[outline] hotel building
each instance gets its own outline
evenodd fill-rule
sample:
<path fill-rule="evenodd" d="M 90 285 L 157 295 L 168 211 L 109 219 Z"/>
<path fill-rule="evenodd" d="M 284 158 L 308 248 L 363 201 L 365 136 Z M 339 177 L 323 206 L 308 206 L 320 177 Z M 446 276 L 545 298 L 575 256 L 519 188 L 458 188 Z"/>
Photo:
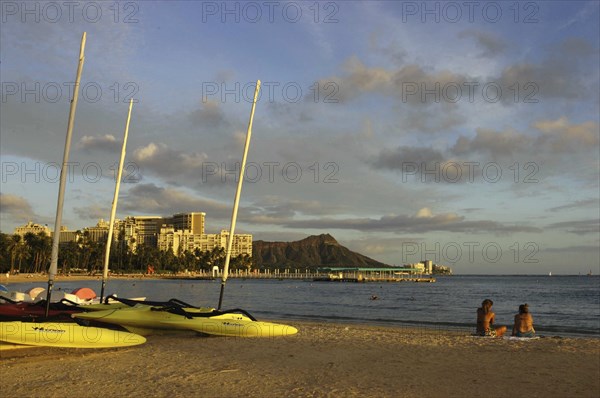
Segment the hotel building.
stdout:
<path fill-rule="evenodd" d="M 171 250 L 176 256 L 186 251 L 193 252 L 197 249 L 203 252 L 212 250 L 217 247 L 226 249 L 229 232 L 224 230 L 217 234 L 205 234 L 205 212 L 192 212 L 190 213 L 177 213 L 170 217 L 150 216 L 129 216 L 122 220 L 116 220 L 113 233 L 113 242 L 118 240 L 121 232 L 129 247 L 134 253 L 139 245 L 157 247 L 162 251 Z M 236 257 L 242 254 L 252 256 L 252 234 L 234 234 L 231 257 Z M 91 241 L 98 242 L 105 242 L 108 235 L 109 223 L 101 219 L 96 226 L 84 228 L 82 232 L 86 234 Z M 38 233 L 44 232 L 51 236 L 49 227 L 30 223 L 15 229 L 15 234 L 24 235 L 28 232 Z M 60 243 L 73 242 L 80 242 L 82 235 L 81 231 L 69 231 L 63 226 L 61 230 Z"/>

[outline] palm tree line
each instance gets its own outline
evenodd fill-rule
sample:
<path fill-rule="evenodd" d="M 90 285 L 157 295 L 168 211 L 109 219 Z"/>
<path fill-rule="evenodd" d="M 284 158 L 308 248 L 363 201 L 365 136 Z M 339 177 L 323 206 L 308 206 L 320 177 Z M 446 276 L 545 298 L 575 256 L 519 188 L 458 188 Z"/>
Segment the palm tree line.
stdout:
<path fill-rule="evenodd" d="M 217 247 L 209 251 L 200 251 L 197 247 L 193 252 L 179 250 L 176 255 L 172 250 L 162 251 L 155 247 L 138 244 L 135 251 L 131 250 L 125 237 L 123 231 L 111 246 L 109 266 L 112 273 L 145 273 L 150 265 L 156 273 L 198 272 L 202 271 L 210 272 L 214 266 L 223 267 L 225 259 L 225 248 Z M 20 273 L 35 273 L 46 272 L 50 263 L 52 240 L 44 231 L 37 234 L 29 232 L 22 236 L 17 234 L 6 234 L 0 232 L 0 272 L 13 274 Z M 78 272 L 93 274 L 102 272 L 106 245 L 106 240 L 98 242 L 91 239 L 88 231 L 77 231 L 80 238 L 77 242 L 72 241 L 60 244 L 58 264 L 59 272 L 63 274 Z M 231 259 L 230 266 L 232 270 L 249 270 L 252 266 L 252 258 L 246 254 Z"/>

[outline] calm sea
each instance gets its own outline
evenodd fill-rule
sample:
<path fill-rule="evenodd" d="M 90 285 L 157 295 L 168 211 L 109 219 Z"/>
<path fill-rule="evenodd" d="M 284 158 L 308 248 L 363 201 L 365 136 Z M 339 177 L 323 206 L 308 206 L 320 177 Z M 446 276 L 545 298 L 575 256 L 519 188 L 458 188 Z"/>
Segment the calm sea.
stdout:
<path fill-rule="evenodd" d="M 527 302 L 534 318 L 536 331 L 543 335 L 568 335 L 600 337 L 600 276 L 464 276 L 438 277 L 436 283 L 335 283 L 292 280 L 273 280 L 229 279 L 225 289 L 223 308 L 243 308 L 260 319 L 286 319 L 374 324 L 381 325 L 473 330 L 476 309 L 484 298 L 493 299 L 496 324 L 512 327 L 512 320 L 520 304 Z M 195 305 L 217 307 L 220 281 L 140 280 L 110 280 L 106 291 L 124 297 L 144 296 L 152 300 L 166 300 L 174 297 Z M 54 286 L 69 292 L 76 287 L 90 287 L 99 293 L 100 281 L 84 281 L 66 282 L 60 281 Z M 39 283 L 10 283 L 10 289 L 21 290 L 45 284 Z M 379 300 L 370 300 L 374 294 Z"/>

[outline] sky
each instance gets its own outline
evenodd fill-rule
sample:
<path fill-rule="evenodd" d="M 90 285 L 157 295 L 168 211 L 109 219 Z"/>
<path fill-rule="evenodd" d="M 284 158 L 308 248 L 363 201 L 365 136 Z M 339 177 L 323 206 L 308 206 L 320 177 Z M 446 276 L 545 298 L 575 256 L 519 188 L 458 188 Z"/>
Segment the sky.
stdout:
<path fill-rule="evenodd" d="M 600 130 L 600 82 L 599 3 L 595 1 L 471 2 L 334 2 L 192 2 L 20 2 L 2 1 L 0 12 L 0 79 L 3 87 L 0 108 L 0 230 L 6 234 L 30 220 L 53 227 L 68 116 L 82 33 L 87 32 L 84 63 L 72 141 L 63 225 L 77 230 L 109 218 L 129 99 L 134 101 L 117 217 L 140 215 L 166 216 L 181 212 L 205 211 L 208 233 L 228 229 L 255 82 L 262 80 L 261 95 L 257 104 L 236 232 L 254 234 L 254 240 L 289 241 L 329 232 L 344 246 L 392 266 L 430 259 L 463 274 L 600 274 Z"/>

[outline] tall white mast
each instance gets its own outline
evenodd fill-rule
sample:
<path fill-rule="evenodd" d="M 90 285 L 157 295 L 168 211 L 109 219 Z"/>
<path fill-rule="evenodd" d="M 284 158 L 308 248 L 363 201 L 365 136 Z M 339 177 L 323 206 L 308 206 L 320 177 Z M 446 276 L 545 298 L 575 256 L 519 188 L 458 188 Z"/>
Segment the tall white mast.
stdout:
<path fill-rule="evenodd" d="M 102 283 L 101 287 L 100 302 L 104 297 L 104 292 L 108 275 L 110 252 L 113 234 L 114 224 L 122 175 L 122 173 L 126 152 L 127 141 L 133 103 L 133 97 L 130 101 L 128 114 L 125 127 L 121 155 L 117 174 L 114 194 L 111 211 L 108 234 L 105 253 Z"/>
<path fill-rule="evenodd" d="M 54 229 L 50 267 L 48 273 L 49 275 L 47 293 L 47 298 L 45 316 L 48 317 L 49 308 L 54 280 L 57 270 L 60 236 L 65 188 L 68 170 L 67 166 L 69 159 L 70 148 L 73 128 L 78 98 L 81 75 L 85 58 L 84 53 L 86 38 L 86 32 L 84 32 L 81 41 L 79 59 L 75 84 L 73 88 L 73 95 L 71 103 L 62 164 L 60 176 L 60 180 L 56 215 Z"/>
<path fill-rule="evenodd" d="M 238 182 L 233 208 L 231 222 L 227 244 L 226 256 L 221 285 L 218 308 L 221 309 L 224 289 L 228 276 L 231 253 L 237 217 L 239 203 L 245 171 L 246 160 L 250 142 L 252 130 L 253 119 L 257 100 L 260 89 L 261 81 L 257 80 L 248 126 L 247 133 Z"/>

